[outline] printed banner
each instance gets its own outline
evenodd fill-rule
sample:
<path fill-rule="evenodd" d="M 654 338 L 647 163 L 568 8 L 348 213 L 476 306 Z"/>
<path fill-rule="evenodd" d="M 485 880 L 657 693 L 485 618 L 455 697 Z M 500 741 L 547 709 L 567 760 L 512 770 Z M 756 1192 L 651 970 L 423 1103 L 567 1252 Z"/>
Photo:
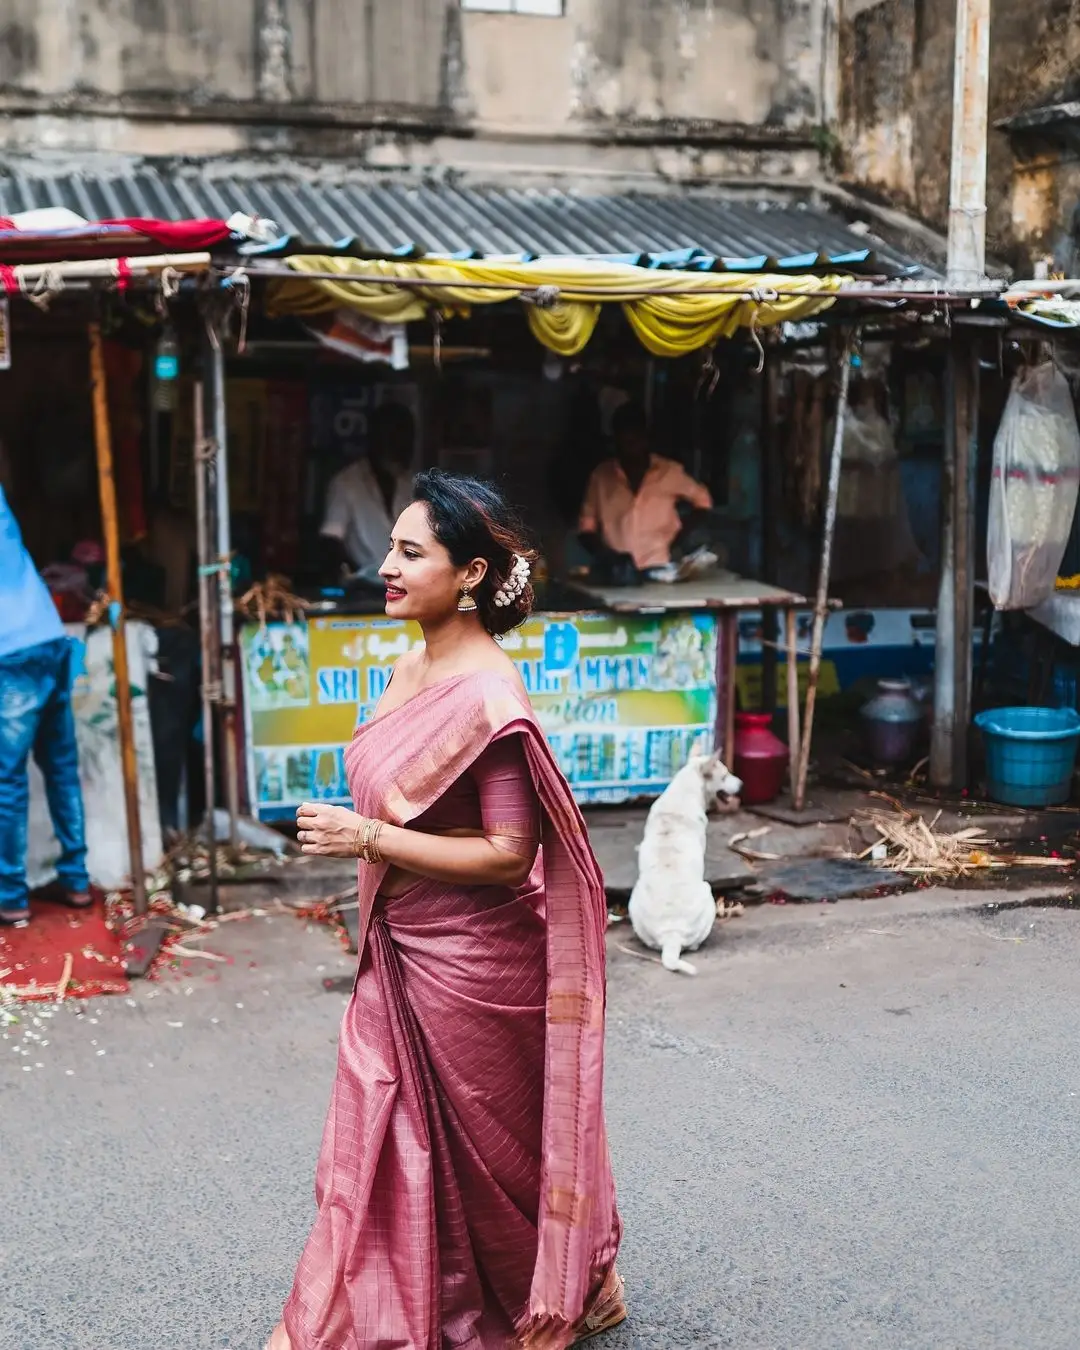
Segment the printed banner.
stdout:
<path fill-rule="evenodd" d="M 635 617 L 585 613 L 536 616 L 501 643 L 515 662 L 553 750 L 579 803 L 617 802 L 660 793 L 693 751 L 711 749 L 716 715 L 716 621 L 706 614 Z M 421 642 L 420 630 L 411 623 L 379 618 L 329 617 L 243 629 L 241 636 L 250 795 L 255 811 L 263 820 L 290 816 L 303 799 L 349 803 L 342 755 L 357 726 L 372 718 L 396 660 Z"/>

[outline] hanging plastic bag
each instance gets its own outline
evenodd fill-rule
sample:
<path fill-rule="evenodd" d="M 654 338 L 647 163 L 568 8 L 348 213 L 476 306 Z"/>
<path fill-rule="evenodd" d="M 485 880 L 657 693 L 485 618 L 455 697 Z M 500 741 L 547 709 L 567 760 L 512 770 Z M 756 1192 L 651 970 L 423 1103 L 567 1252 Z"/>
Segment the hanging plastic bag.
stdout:
<path fill-rule="evenodd" d="M 1066 378 L 1051 361 L 1019 372 L 1014 381 L 994 444 L 988 530 L 988 578 L 991 597 L 998 610 L 1029 609 L 1052 595 L 1072 526 L 1080 481 L 1080 439 L 1071 392 Z"/>

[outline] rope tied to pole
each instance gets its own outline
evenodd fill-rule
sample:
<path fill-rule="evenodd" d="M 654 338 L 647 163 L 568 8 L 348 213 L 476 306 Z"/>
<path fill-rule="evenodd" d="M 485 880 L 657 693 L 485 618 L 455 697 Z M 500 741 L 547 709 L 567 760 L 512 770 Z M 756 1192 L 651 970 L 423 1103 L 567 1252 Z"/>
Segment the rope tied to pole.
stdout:
<path fill-rule="evenodd" d="M 46 266 L 37 277 L 33 287 L 29 288 L 24 266 L 15 267 L 15 274 L 21 293 L 42 312 L 47 312 L 53 298 L 64 290 L 65 284 L 63 273 L 57 266 Z"/>
<path fill-rule="evenodd" d="M 173 267 L 166 266 L 161 270 L 160 277 L 161 296 L 163 300 L 168 301 L 174 298 L 179 292 L 182 273 Z"/>
<path fill-rule="evenodd" d="M 251 276 L 243 266 L 233 270 L 226 279 L 226 285 L 237 293 L 238 298 L 237 303 L 240 315 L 240 322 L 237 343 L 237 354 L 244 354 L 246 347 L 251 297 Z"/>
<path fill-rule="evenodd" d="M 765 349 L 759 333 L 757 313 L 752 316 L 749 328 L 749 334 L 758 353 L 758 360 L 753 372 L 756 375 L 760 375 L 764 372 L 765 360 Z"/>
<path fill-rule="evenodd" d="M 538 309 L 551 310 L 559 301 L 561 293 L 558 286 L 549 284 L 539 286 L 533 291 L 522 292 L 521 299 L 524 303 L 535 305 Z"/>

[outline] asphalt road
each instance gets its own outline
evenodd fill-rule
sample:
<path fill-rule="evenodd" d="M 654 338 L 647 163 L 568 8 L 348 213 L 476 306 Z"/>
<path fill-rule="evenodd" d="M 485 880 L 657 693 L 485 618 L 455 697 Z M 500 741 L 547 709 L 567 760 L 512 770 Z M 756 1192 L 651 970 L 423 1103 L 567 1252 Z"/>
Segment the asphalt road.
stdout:
<path fill-rule="evenodd" d="M 630 1324 L 596 1344 L 610 1350 L 722 1347 L 762 1350 L 1074 1350 L 1080 1318 L 1080 1032 L 1080 913 L 1028 908 L 991 916 L 933 897 L 756 911 L 718 931 L 693 981 L 624 952 L 632 941 L 622 927 L 611 931 L 608 1113 L 627 1234 L 621 1264 L 633 1309 Z M 230 925 L 206 945 L 233 963 L 192 962 L 187 972 L 119 998 L 10 1027 L 0 1046 L 0 1347 L 4 1350 L 258 1350 L 276 1317 L 313 1212 L 312 1177 L 350 963 L 326 932 L 285 916 Z"/>

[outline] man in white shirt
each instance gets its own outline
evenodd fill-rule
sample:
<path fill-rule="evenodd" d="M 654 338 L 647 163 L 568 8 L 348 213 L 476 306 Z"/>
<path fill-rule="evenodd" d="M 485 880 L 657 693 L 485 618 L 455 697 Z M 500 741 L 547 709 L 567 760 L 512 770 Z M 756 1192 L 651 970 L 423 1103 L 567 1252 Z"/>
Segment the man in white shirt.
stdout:
<path fill-rule="evenodd" d="M 387 555 L 393 523 L 411 501 L 411 470 L 415 440 L 415 428 L 411 412 L 401 404 L 389 403 L 378 405 L 370 419 L 368 456 L 349 465 L 332 479 L 328 491 L 321 534 L 326 541 L 331 564 L 348 569 L 356 578 L 378 586 L 378 570 Z"/>

